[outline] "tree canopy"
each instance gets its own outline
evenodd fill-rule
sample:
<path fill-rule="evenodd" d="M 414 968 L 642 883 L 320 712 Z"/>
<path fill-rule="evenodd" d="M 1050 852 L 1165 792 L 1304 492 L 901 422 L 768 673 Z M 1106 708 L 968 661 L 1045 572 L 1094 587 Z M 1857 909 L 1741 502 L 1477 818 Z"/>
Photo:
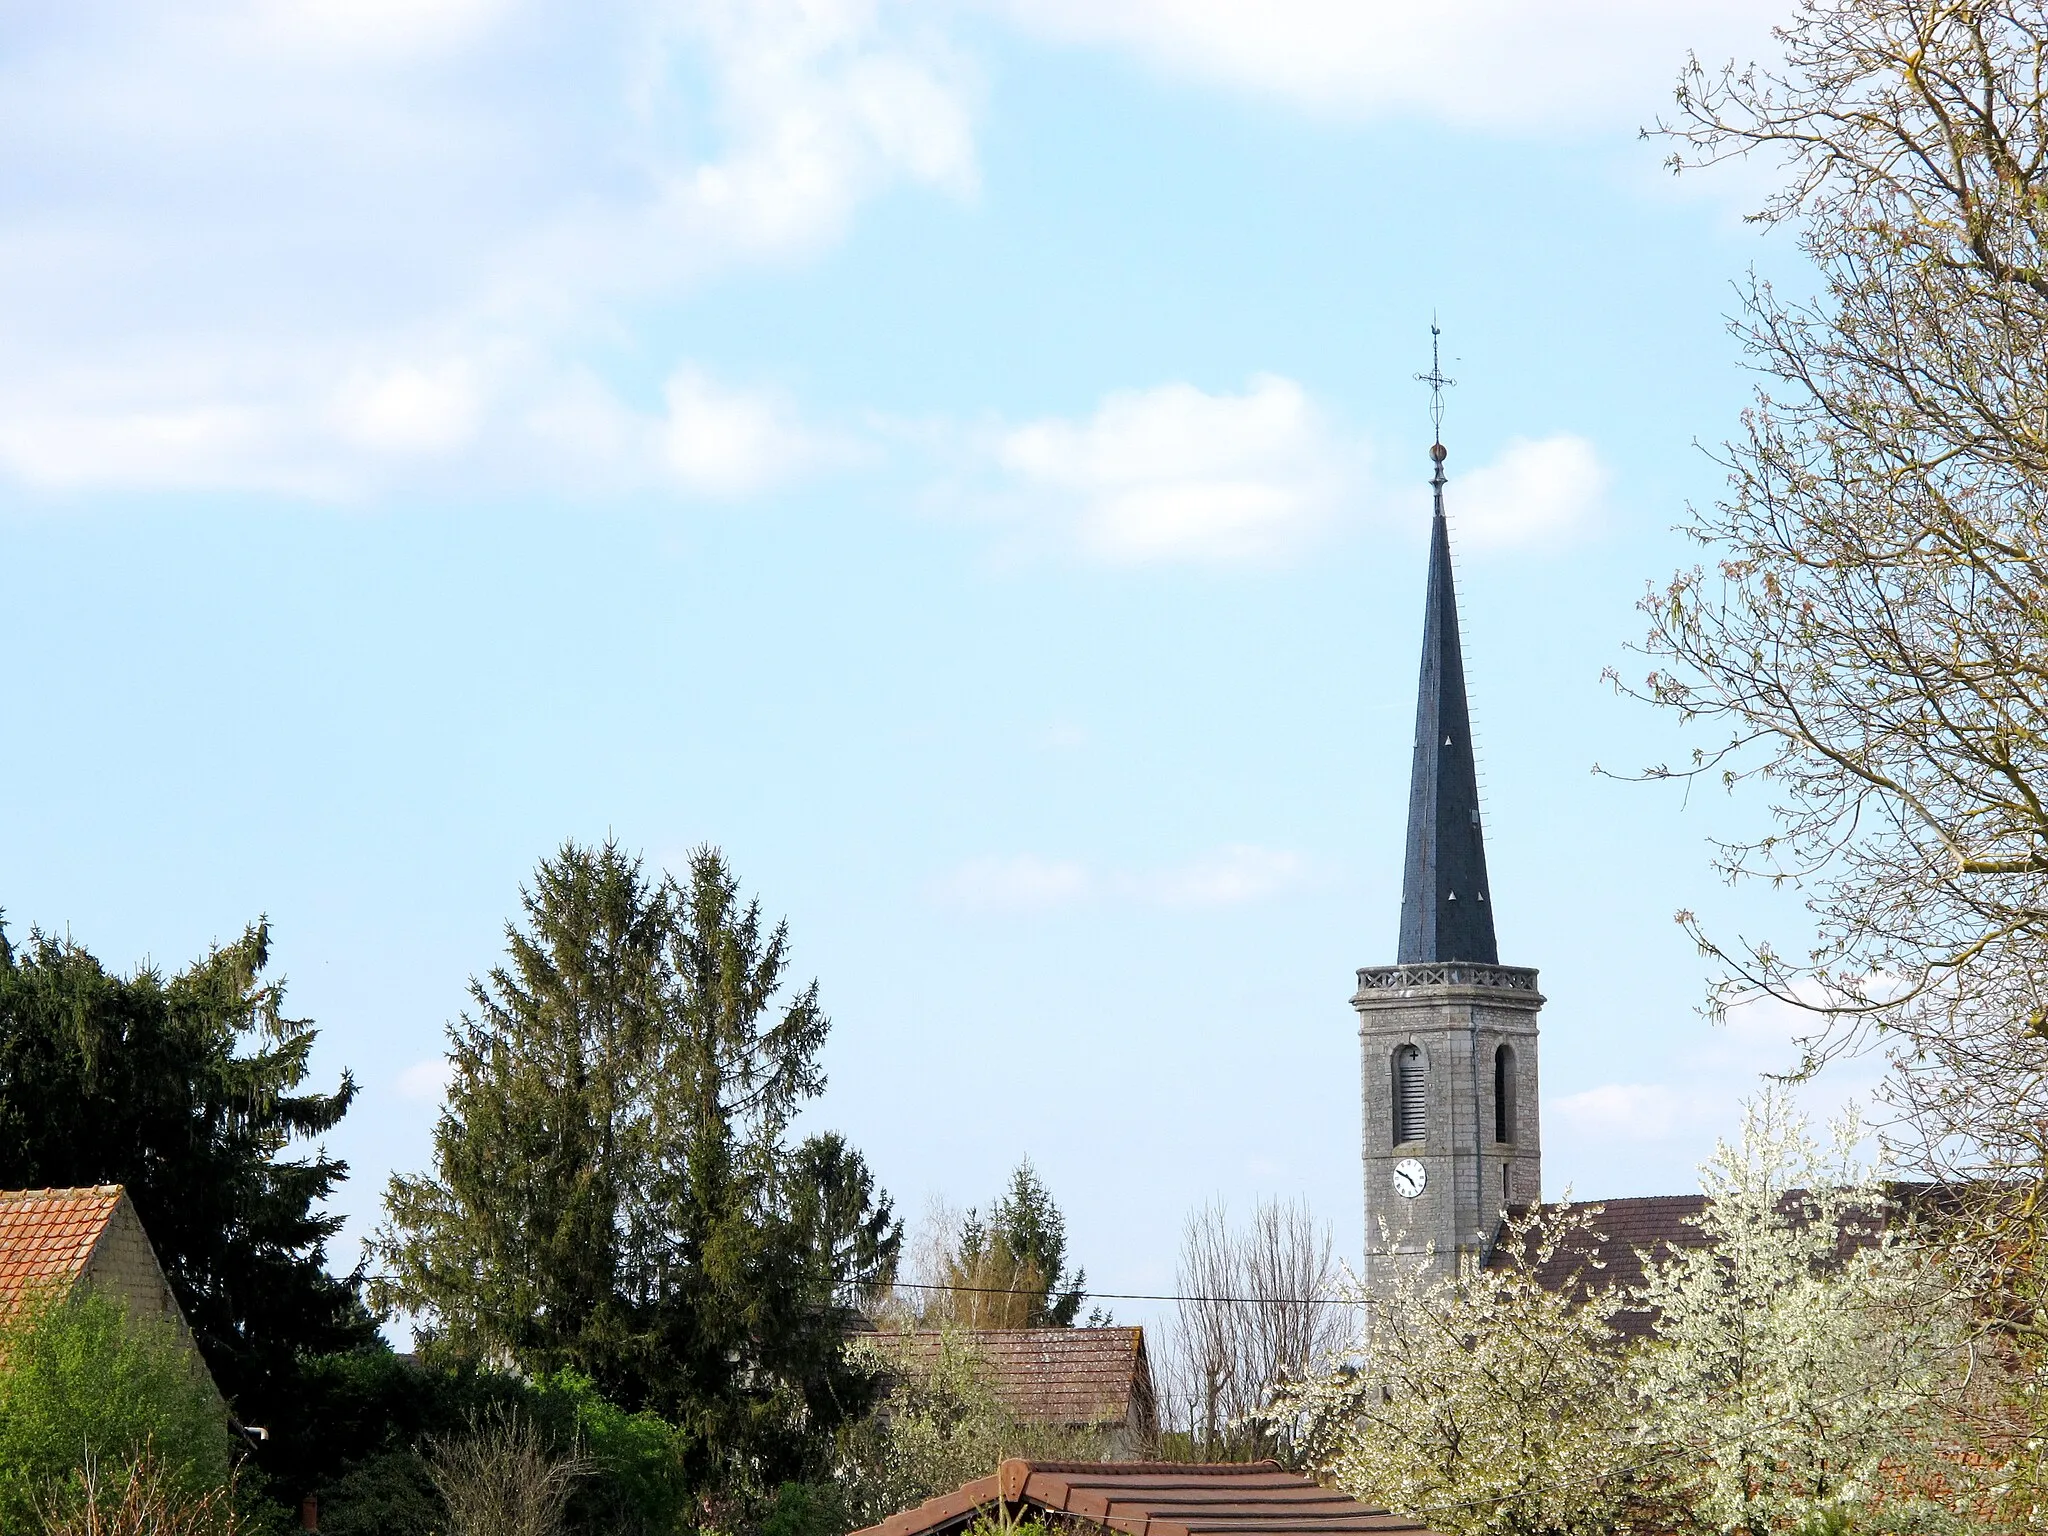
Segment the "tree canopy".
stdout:
<path fill-rule="evenodd" d="M 201 1496 L 228 1483 L 234 1447 L 222 1404 L 207 1379 L 193 1368 L 188 1346 L 173 1322 L 138 1317 L 120 1298 L 83 1290 L 69 1296 L 36 1295 L 0 1322 L 0 1534 L 22 1536 L 44 1531 L 39 1506 L 51 1502 L 96 1463 L 118 1469 L 149 1455 L 160 1475 L 182 1494 Z"/>
<path fill-rule="evenodd" d="M 1904 1235 L 1888 1191 L 1852 1159 L 1853 1127 L 1822 1146 L 1780 1092 L 1752 1103 L 1740 1138 L 1721 1145 L 1703 1171 L 1702 1243 L 1644 1253 L 1646 1283 L 1626 1288 L 1598 1270 L 1600 1207 L 1544 1205 L 1522 1217 L 1490 1267 L 1467 1258 L 1459 1274 L 1434 1281 L 1412 1273 L 1377 1303 L 1349 1345 L 1277 1395 L 1272 1417 L 1295 1428 L 1304 1458 L 1360 1497 L 1379 1498 L 1453 1536 L 1599 1536 L 1619 1530 L 1729 1536 L 1775 1531 L 1847 1529 L 1933 1533 L 1984 1528 L 2000 1500 L 2026 1507 L 2004 1456 L 1953 1455 L 1962 1394 L 1998 1362 L 1969 1355 L 1965 1314 Z M 1623 1328 L 1631 1313 L 1647 1338 Z M 1570 1286 L 1555 1282 L 1576 1261 Z"/>
<path fill-rule="evenodd" d="M 1727 875 L 1795 885 L 1805 894 L 1813 929 L 1793 942 L 1735 941 L 1680 915 L 1725 969 L 1719 1004 L 1767 994 L 1811 1017 L 1805 1068 L 1871 1045 L 1890 1057 L 1891 1139 L 1925 1174 L 1969 1191 L 1953 1252 L 2004 1328 L 2048 1350 L 2048 563 L 2048 74 L 2048 12 L 2038 0 L 1802 0 L 1772 67 L 1686 70 L 1666 134 L 1675 171 L 1751 155 L 1778 162 L 1777 188 L 1753 217 L 1793 233 L 1817 281 L 1811 297 L 1789 298 L 1753 279 L 1734 327 L 1761 382 L 1740 434 L 1724 448 L 1728 492 L 1689 521 L 1709 557 L 1648 596 L 1650 672 L 1635 690 L 1714 734 L 1687 760 L 1652 772 L 1760 784 L 1770 796 L 1764 830 L 1722 848 Z"/>
<path fill-rule="evenodd" d="M 568 845 L 542 862 L 521 898 L 522 922 L 508 925 L 506 961 L 471 984 L 472 1009 L 448 1027 L 452 1078 L 436 1131 L 433 1173 L 392 1179 L 375 1249 L 385 1266 L 378 1297 L 417 1315 L 429 1349 L 508 1359 L 535 1373 L 573 1368 L 628 1408 L 653 1408 L 684 1430 L 692 1479 L 703 1489 L 766 1488 L 811 1469 L 836 1422 L 865 1405 L 871 1385 L 842 1355 L 843 1302 L 892 1278 L 901 1229 L 858 1155 L 836 1137 L 788 1145 L 792 1117 L 824 1084 L 816 1057 L 830 1027 L 813 984 L 789 989 L 787 925 L 768 926 L 716 849 L 695 849 L 684 877 L 654 877 L 617 846 Z"/>
<path fill-rule="evenodd" d="M 173 976 L 147 966 L 125 976 L 110 972 L 80 944 L 34 931 L 16 948 L 0 929 L 0 1187 L 125 1185 L 215 1379 L 245 1422 L 259 1423 L 290 1408 L 300 1358 L 356 1345 L 375 1334 L 352 1279 L 328 1273 L 325 1247 L 342 1220 L 321 1208 L 346 1173 L 346 1164 L 319 1151 L 291 1157 L 294 1146 L 333 1129 L 354 1099 L 355 1085 L 345 1072 L 332 1093 L 305 1088 L 316 1032 L 310 1022 L 285 1016 L 283 983 L 268 980 L 269 927 L 262 923 Z"/>

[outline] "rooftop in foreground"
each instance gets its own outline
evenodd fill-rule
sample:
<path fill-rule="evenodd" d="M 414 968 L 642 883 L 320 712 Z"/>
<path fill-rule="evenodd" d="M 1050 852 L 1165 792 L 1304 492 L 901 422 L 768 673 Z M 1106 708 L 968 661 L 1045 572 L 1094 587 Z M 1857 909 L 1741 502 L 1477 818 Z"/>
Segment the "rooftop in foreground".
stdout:
<path fill-rule="evenodd" d="M 1002 1513 L 1013 1519 L 1033 1514 L 1063 1515 L 1131 1536 L 1429 1536 L 1427 1527 L 1329 1489 L 1273 1463 L 1221 1464 L 1036 1462 L 1011 1459 L 991 1475 L 901 1513 L 854 1536 L 958 1536 L 984 1515 Z"/>

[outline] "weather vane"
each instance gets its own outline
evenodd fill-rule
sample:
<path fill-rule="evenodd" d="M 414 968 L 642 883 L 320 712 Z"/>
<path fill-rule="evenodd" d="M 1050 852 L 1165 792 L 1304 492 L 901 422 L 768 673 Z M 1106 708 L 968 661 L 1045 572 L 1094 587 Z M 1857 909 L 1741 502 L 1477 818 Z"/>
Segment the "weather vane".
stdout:
<path fill-rule="evenodd" d="M 1430 385 L 1432 390 L 1431 413 L 1434 445 L 1441 447 L 1441 425 L 1443 410 L 1443 389 L 1455 385 L 1457 381 L 1445 375 L 1441 371 L 1439 346 L 1440 330 L 1433 317 L 1431 328 L 1432 344 L 1432 369 L 1428 372 L 1414 375 L 1416 380 Z"/>

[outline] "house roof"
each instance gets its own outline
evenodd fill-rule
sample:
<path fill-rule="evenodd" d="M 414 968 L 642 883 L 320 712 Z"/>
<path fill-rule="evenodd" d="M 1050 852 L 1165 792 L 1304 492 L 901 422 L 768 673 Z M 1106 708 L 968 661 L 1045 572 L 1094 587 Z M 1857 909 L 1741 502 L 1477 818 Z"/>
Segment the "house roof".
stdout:
<path fill-rule="evenodd" d="M 0 1191 L 0 1316 L 15 1309 L 29 1292 L 49 1285 L 66 1289 L 83 1275 L 126 1193 L 120 1184 L 83 1188 Z"/>
<path fill-rule="evenodd" d="M 1431 1536 L 1421 1524 L 1364 1504 L 1273 1463 L 1217 1464 L 1034 1462 L 1014 1459 L 1004 1461 L 997 1472 L 897 1515 L 854 1536 L 955 1536 L 1000 1503 L 1012 1517 L 1036 1510 L 1073 1516 L 1128 1536 L 1363 1536 L 1380 1533 Z"/>
<path fill-rule="evenodd" d="M 1012 1413 L 1034 1421 L 1072 1426 L 1148 1428 L 1152 1412 L 1152 1379 L 1141 1327 L 1091 1327 L 1000 1330 L 964 1330 L 950 1336 L 970 1347 L 989 1363 L 995 1395 Z M 936 1357 L 948 1335 L 934 1330 L 878 1333 L 873 1340 L 885 1354 L 908 1365 L 927 1364 Z"/>

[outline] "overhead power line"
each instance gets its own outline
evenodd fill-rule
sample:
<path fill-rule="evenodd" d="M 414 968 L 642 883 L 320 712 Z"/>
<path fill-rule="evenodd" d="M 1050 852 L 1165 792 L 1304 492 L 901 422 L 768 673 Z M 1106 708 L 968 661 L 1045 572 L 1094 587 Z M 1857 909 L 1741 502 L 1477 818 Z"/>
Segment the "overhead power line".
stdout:
<path fill-rule="evenodd" d="M 1359 1298 L 1324 1296 L 1304 1297 L 1184 1295 L 1161 1293 L 1125 1293 L 1083 1290 L 1083 1298 L 1090 1300 L 1136 1300 L 1211 1303 L 1265 1304 L 1269 1303 L 1367 1306 L 1371 1303 Z M 994 1287 L 939 1283 L 923 1283 L 894 1281 L 886 1288 L 992 1295 L 1048 1296 L 1050 1292 L 1040 1288 Z"/>

